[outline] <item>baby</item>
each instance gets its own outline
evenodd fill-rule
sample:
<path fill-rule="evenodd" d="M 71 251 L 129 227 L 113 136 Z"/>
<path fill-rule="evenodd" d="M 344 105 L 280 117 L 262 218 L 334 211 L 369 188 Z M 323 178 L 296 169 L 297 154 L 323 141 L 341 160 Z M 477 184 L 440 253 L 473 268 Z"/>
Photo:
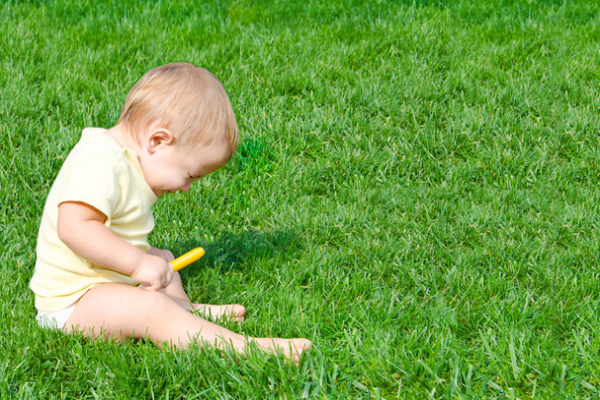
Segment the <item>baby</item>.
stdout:
<path fill-rule="evenodd" d="M 87 128 L 65 161 L 50 191 L 45 205 L 38 238 L 36 267 L 30 285 L 35 295 L 38 323 L 44 327 L 56 327 L 66 332 L 79 331 L 90 337 L 147 338 L 159 346 L 166 344 L 184 348 L 194 341 L 244 353 L 250 343 L 265 351 L 282 353 L 296 363 L 312 343 L 306 339 L 257 338 L 243 336 L 198 316 L 194 310 L 214 318 L 244 319 L 245 307 L 236 304 L 220 306 L 191 303 L 183 288 L 180 276 L 169 263 L 174 257 L 170 251 L 151 247 L 146 238 L 155 225 L 151 208 L 159 196 L 178 191 L 188 191 L 193 183 L 224 166 L 231 158 L 237 148 L 238 132 L 235 116 L 227 94 L 218 79 L 206 70 L 187 63 L 173 63 L 150 70 L 130 89 L 117 125 L 110 129 Z"/>

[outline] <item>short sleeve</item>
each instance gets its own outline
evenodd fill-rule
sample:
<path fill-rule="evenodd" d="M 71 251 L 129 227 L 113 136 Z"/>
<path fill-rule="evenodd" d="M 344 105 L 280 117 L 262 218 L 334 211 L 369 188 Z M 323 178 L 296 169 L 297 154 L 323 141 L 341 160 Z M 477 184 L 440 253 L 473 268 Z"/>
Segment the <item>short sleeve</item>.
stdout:
<path fill-rule="evenodd" d="M 112 157 L 108 155 L 98 155 L 86 159 L 71 166 L 64 179 L 62 192 L 59 196 L 59 204 L 65 202 L 81 202 L 90 205 L 103 213 L 110 219 L 117 206 L 120 188 L 119 181 L 119 163 Z"/>

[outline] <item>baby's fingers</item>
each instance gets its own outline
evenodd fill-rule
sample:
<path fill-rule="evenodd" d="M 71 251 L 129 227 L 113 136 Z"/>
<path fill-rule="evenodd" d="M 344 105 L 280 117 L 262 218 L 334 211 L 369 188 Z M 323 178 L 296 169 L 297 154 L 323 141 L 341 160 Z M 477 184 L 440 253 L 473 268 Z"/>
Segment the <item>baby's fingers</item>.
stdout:
<path fill-rule="evenodd" d="M 167 274 L 163 276 L 158 279 L 152 284 L 147 286 L 146 290 L 154 291 L 158 291 L 167 288 L 173 280 L 174 274 L 173 272 L 168 272 Z"/>
<path fill-rule="evenodd" d="M 158 286 L 153 284 L 151 285 L 145 284 L 141 284 L 140 287 L 142 287 L 144 290 L 151 291 L 155 292 L 160 290 L 161 288 Z"/>

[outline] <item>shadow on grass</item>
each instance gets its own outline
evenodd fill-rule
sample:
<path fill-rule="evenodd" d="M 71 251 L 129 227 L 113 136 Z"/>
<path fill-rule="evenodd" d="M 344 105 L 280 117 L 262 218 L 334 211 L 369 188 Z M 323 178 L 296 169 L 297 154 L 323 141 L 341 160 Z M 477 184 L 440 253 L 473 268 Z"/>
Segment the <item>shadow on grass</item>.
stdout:
<path fill-rule="evenodd" d="M 242 233 L 231 233 L 227 232 L 220 236 L 216 241 L 208 243 L 200 241 L 194 241 L 178 242 L 172 250 L 177 256 L 199 246 L 205 248 L 205 254 L 198 262 L 201 268 L 218 268 L 224 271 L 241 270 L 248 261 L 259 259 L 277 257 L 285 254 L 288 257 L 293 257 L 302 250 L 300 239 L 296 234 L 290 231 L 277 231 L 270 233 L 249 231 Z"/>

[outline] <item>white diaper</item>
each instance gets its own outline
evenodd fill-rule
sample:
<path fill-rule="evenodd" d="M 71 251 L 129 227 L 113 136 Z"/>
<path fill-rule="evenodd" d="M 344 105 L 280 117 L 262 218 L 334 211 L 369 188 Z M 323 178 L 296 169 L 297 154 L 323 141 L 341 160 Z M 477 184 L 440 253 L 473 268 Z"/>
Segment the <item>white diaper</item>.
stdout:
<path fill-rule="evenodd" d="M 38 311 L 36 319 L 40 327 L 45 328 L 50 328 L 63 329 L 65 326 L 67 321 L 75 308 L 76 302 L 70 306 L 62 310 L 51 312 Z"/>

